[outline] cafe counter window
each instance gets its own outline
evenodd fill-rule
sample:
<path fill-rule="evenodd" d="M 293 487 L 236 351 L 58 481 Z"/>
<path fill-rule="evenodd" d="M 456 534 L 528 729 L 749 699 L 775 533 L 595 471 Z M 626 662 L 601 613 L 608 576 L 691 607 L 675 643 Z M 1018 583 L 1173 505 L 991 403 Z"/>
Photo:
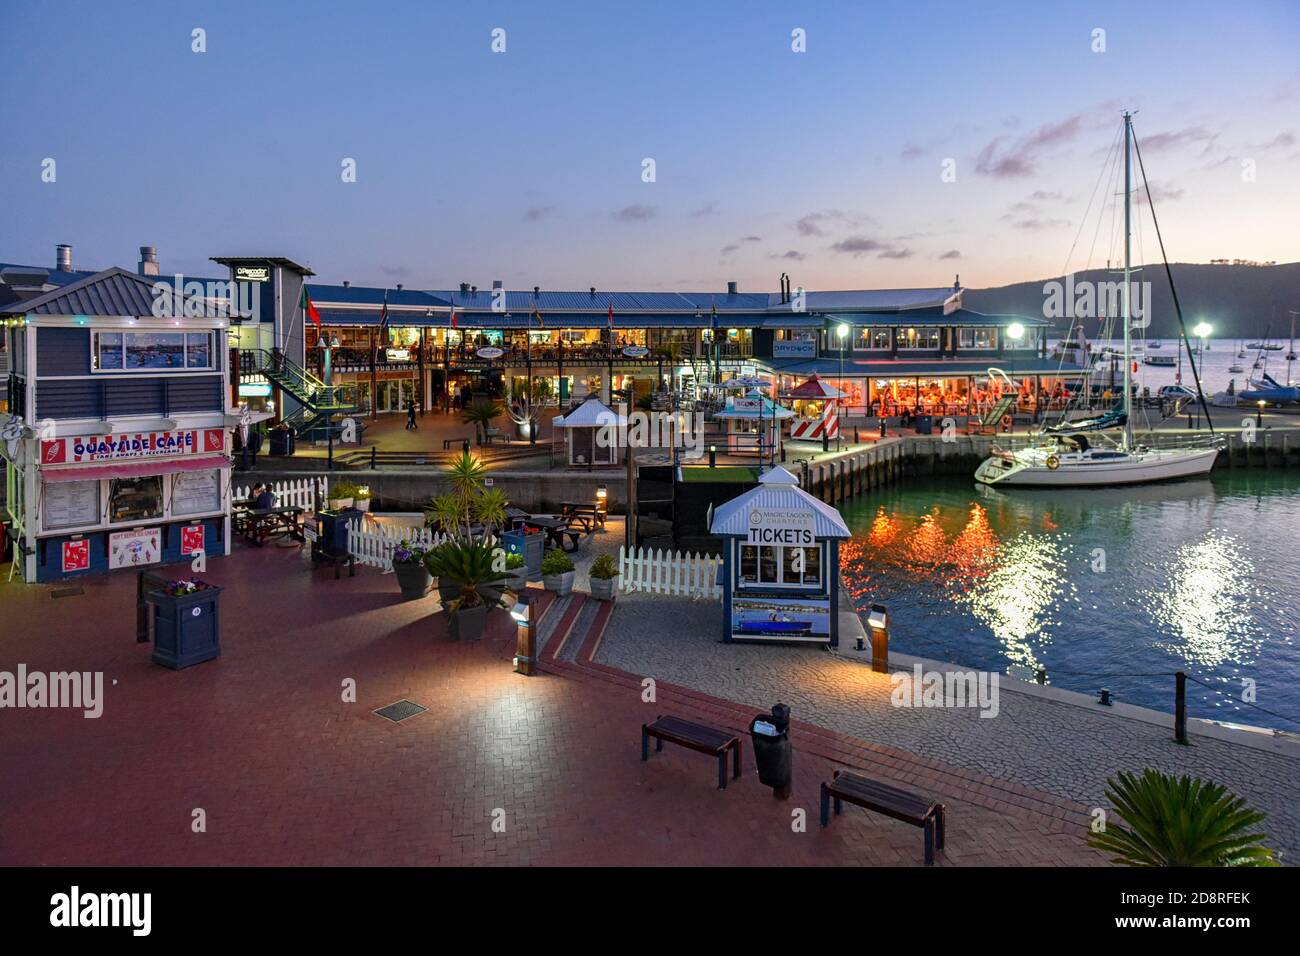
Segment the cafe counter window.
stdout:
<path fill-rule="evenodd" d="M 92 361 L 96 372 L 110 373 L 115 372 L 211 370 L 213 366 L 212 334 L 206 332 L 166 333 L 144 332 L 96 332 Z"/>
<path fill-rule="evenodd" d="M 109 519 L 110 523 L 138 522 L 161 517 L 163 513 L 162 490 L 162 478 L 158 476 L 123 479 L 111 479 L 109 498 Z"/>

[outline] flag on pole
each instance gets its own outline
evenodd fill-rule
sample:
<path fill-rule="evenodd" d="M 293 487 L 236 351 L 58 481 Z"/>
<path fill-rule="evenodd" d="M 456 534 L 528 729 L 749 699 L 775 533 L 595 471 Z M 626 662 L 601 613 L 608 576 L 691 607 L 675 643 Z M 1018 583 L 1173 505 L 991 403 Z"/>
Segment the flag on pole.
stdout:
<path fill-rule="evenodd" d="M 387 331 L 389 319 L 388 300 L 388 290 L 385 290 L 384 297 L 379 320 L 379 335 L 382 340 Z"/>
<path fill-rule="evenodd" d="M 541 314 L 537 306 L 535 305 L 532 313 L 532 317 L 535 318 L 540 329 L 544 327 L 544 322 Z"/>
<path fill-rule="evenodd" d="M 454 305 L 453 305 L 450 312 L 450 327 L 456 330 L 458 321 Z"/>
<path fill-rule="evenodd" d="M 614 315 L 612 305 L 612 299 L 609 304 L 608 311 L 608 326 L 611 330 L 614 326 Z"/>
<path fill-rule="evenodd" d="M 300 299 L 300 306 L 303 310 L 305 315 L 319 328 L 321 325 L 321 317 L 319 312 L 312 301 L 304 283 Z"/>

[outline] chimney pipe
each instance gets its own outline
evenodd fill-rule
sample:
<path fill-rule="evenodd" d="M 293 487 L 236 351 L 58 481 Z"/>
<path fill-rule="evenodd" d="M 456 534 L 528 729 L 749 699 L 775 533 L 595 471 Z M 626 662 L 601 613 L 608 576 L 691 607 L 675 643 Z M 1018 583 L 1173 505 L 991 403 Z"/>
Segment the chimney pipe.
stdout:
<path fill-rule="evenodd" d="M 397 291 L 402 291 L 403 287 L 403 283 L 397 283 L 396 286 Z"/>
<path fill-rule="evenodd" d="M 460 282 L 459 287 L 460 293 L 463 295 L 468 294 L 469 290 L 469 283 L 465 282 Z"/>
<path fill-rule="evenodd" d="M 534 299 L 542 292 L 542 287 L 536 284 L 533 288 L 533 297 Z"/>
<path fill-rule="evenodd" d="M 727 295 L 735 295 L 738 291 L 738 281 L 727 281 Z"/>
<path fill-rule="evenodd" d="M 345 289 L 350 287 L 350 280 L 343 280 L 342 285 Z"/>
<path fill-rule="evenodd" d="M 471 285 L 470 288 L 470 295 L 476 297 L 477 293 L 477 285 Z"/>
<path fill-rule="evenodd" d="M 138 266 L 138 274 L 142 276 L 160 276 L 160 267 L 155 246 L 139 246 L 140 258 Z"/>
<path fill-rule="evenodd" d="M 68 244 L 58 244 L 56 247 L 56 271 L 65 272 L 73 271 L 72 260 L 72 247 Z"/>

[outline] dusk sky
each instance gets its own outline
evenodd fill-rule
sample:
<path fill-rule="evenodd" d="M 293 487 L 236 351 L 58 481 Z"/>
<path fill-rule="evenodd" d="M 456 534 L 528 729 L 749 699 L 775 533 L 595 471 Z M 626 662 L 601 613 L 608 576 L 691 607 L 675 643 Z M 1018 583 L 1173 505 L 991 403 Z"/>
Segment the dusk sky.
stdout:
<path fill-rule="evenodd" d="M 1171 260 L 1300 260 L 1300 6 L 1293 0 L 1242 3 L 557 3 L 527 3 L 5 3 L 0 12 L 6 75 L 0 93 L 9 136 L 0 156 L 0 261 L 53 265 L 55 243 L 72 243 L 77 268 L 134 267 L 139 244 L 157 245 L 164 273 L 219 274 L 211 255 L 276 254 L 309 264 L 324 281 L 437 289 L 500 278 L 517 288 L 719 289 L 732 278 L 746 291 L 774 290 L 782 270 L 807 288 L 876 288 L 962 284 L 977 288 L 1061 273 L 1125 107 L 1133 109 Z M 1091 254 L 1095 210 L 1069 266 L 1105 265 L 1109 217 Z M 192 52 L 194 28 L 206 30 L 206 53 Z M 794 29 L 806 30 L 806 53 L 791 51 Z M 341 181 L 345 158 L 356 160 L 356 183 Z M 505 29 L 505 53 L 491 51 L 494 28 Z M 56 182 L 41 181 L 46 158 L 56 161 Z M 1093 52 L 1095 28 L 1105 29 L 1105 52 Z M 655 162 L 655 182 L 641 180 L 645 158 Z M 944 159 L 954 160 L 955 182 L 942 179 Z M 1149 231 L 1142 251 L 1157 258 Z"/>

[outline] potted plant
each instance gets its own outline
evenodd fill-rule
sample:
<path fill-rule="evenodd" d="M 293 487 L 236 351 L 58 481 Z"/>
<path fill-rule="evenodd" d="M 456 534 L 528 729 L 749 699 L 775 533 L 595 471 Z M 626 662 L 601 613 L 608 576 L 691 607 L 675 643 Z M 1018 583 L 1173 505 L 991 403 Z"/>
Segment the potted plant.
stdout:
<path fill-rule="evenodd" d="M 392 565 L 403 599 L 409 600 L 423 598 L 428 592 L 432 583 L 432 577 L 425 563 L 426 551 L 418 546 L 412 547 L 407 540 L 401 540 L 392 553 Z"/>
<path fill-rule="evenodd" d="M 353 496 L 353 507 L 362 512 L 368 512 L 372 495 L 369 486 L 357 486 Z"/>
<path fill-rule="evenodd" d="M 437 577 L 444 609 L 448 612 L 452 637 L 458 640 L 477 640 L 482 634 L 488 610 L 503 605 L 504 575 L 494 569 L 496 557 L 494 548 L 482 542 L 452 540 L 431 550 L 425 555 L 425 565 L 430 574 Z"/>
<path fill-rule="evenodd" d="M 197 579 L 171 581 L 145 592 L 144 600 L 153 607 L 154 637 L 153 662 L 172 669 L 179 669 L 216 658 L 221 654 L 219 631 L 218 603 L 222 588 Z"/>
<path fill-rule="evenodd" d="M 593 598 L 603 601 L 613 601 L 619 582 L 618 567 L 612 555 L 606 554 L 600 554 L 594 561 L 589 572 L 590 580 L 590 590 Z"/>
<path fill-rule="evenodd" d="M 512 591 L 518 591 L 527 586 L 528 572 L 523 555 L 515 552 L 508 552 L 505 559 L 507 587 Z"/>
<path fill-rule="evenodd" d="M 567 596 L 572 592 L 575 576 L 574 562 L 562 550 L 555 548 L 545 553 L 542 564 L 542 574 L 543 584 L 546 589 L 553 591 L 560 597 Z"/>
<path fill-rule="evenodd" d="M 352 508 L 354 496 L 357 491 L 357 485 L 347 480 L 335 483 L 328 493 L 328 503 L 330 510 L 337 511 Z"/>
<path fill-rule="evenodd" d="M 485 444 L 488 433 L 488 429 L 492 427 L 492 422 L 504 412 L 504 406 L 500 403 L 493 400 L 476 402 L 471 408 L 464 411 L 462 418 L 463 423 L 475 425 L 475 433 L 476 443 L 480 445 Z"/>

